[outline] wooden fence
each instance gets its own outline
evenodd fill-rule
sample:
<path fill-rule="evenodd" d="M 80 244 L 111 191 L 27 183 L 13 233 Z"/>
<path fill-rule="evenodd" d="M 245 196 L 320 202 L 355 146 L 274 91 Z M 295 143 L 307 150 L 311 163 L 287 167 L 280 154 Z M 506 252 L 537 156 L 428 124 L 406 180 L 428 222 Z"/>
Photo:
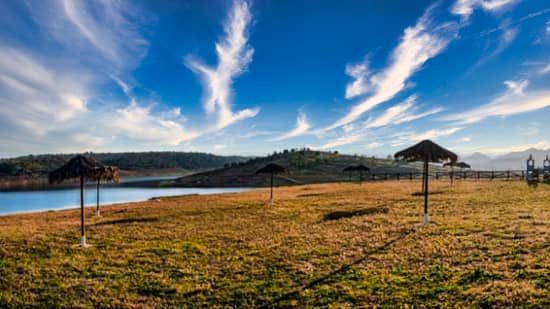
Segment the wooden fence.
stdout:
<path fill-rule="evenodd" d="M 450 181 L 451 177 L 455 180 L 464 180 L 468 179 L 477 180 L 494 180 L 498 179 L 503 180 L 525 180 L 526 174 L 525 170 L 494 171 L 493 171 L 456 171 L 452 172 L 448 171 L 440 171 L 430 172 L 429 175 L 431 179 L 442 180 L 446 179 Z M 369 173 L 364 175 L 363 177 L 365 181 L 396 180 L 421 180 L 423 174 L 418 172 L 411 172 L 409 173 Z"/>

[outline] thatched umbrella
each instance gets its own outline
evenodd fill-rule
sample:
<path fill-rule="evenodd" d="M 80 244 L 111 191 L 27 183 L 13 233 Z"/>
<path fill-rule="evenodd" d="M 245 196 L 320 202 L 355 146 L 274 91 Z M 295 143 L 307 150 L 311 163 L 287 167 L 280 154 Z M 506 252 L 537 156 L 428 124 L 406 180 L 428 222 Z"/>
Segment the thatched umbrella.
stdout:
<path fill-rule="evenodd" d="M 96 216 L 100 217 L 100 193 L 99 195 L 100 187 L 100 183 L 102 180 L 107 182 L 111 181 L 112 182 L 118 182 L 119 180 L 119 170 L 117 167 L 111 166 L 105 166 L 102 171 L 98 174 L 96 176 L 96 193 L 97 201 L 96 212 Z"/>
<path fill-rule="evenodd" d="M 453 184 L 454 178 L 454 167 L 457 167 L 461 169 L 468 169 L 472 167 L 468 164 L 464 162 L 454 162 L 450 161 L 443 164 L 444 167 L 446 167 L 450 166 L 451 168 L 451 176 L 450 174 L 451 185 Z"/>
<path fill-rule="evenodd" d="M 370 170 L 371 169 L 362 164 L 358 164 L 360 165 L 355 166 L 355 170 L 359 172 L 359 184 L 361 185 L 363 178 L 363 172 L 367 172 L 367 174 Z"/>
<path fill-rule="evenodd" d="M 353 166 L 348 166 L 343 169 L 343 172 L 348 172 L 349 180 L 351 183 L 351 178 L 352 172 L 356 170 L 355 168 L 357 167 Z"/>
<path fill-rule="evenodd" d="M 97 160 L 81 155 L 77 155 L 70 160 L 64 165 L 48 174 L 48 179 L 50 184 L 63 182 L 68 179 L 80 178 L 80 189 L 81 211 L 81 234 L 80 247 L 87 247 L 86 242 L 84 220 L 84 185 L 85 179 L 96 179 L 102 175 L 105 170 L 105 166 Z"/>
<path fill-rule="evenodd" d="M 429 140 L 423 140 L 417 144 L 401 151 L 397 152 L 394 156 L 397 160 L 418 161 L 424 161 L 424 167 L 423 175 L 424 185 L 424 214 L 423 223 L 427 225 L 428 219 L 428 182 L 429 162 L 436 162 L 447 161 L 456 162 L 457 158 L 456 154 L 440 146 Z"/>
<path fill-rule="evenodd" d="M 286 168 L 280 165 L 273 163 L 271 163 L 256 171 L 256 174 L 270 174 L 270 205 L 272 205 L 273 199 L 273 180 L 274 174 L 279 174 L 284 173 L 288 170 Z"/>

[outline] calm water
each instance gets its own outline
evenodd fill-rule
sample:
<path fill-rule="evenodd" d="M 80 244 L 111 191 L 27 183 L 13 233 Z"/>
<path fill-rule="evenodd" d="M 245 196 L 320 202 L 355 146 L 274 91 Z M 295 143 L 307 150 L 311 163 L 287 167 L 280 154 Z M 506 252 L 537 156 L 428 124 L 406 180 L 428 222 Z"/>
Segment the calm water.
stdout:
<path fill-rule="evenodd" d="M 0 192 L 0 215 L 4 214 L 30 212 L 48 210 L 55 210 L 79 207 L 80 203 L 79 196 L 80 198 L 79 189 L 68 189 L 64 190 Z M 144 188 L 122 187 L 102 187 L 100 193 L 100 201 L 101 205 L 148 200 L 152 197 L 181 195 L 192 194 L 209 194 L 239 192 L 250 190 L 246 188 Z M 86 191 L 85 202 L 86 206 L 92 206 L 96 205 L 96 192 L 95 187 L 88 187 Z"/>

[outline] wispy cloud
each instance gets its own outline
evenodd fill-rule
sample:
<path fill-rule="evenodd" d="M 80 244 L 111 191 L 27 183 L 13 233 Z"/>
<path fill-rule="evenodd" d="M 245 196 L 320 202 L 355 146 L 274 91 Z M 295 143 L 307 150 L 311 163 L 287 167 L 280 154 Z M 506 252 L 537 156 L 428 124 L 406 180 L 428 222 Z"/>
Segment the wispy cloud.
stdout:
<path fill-rule="evenodd" d="M 372 108 L 393 98 L 406 87 L 407 82 L 414 73 L 420 70 L 427 61 L 439 54 L 446 48 L 448 44 L 457 34 L 457 25 L 453 23 L 436 24 L 430 19 L 431 7 L 424 13 L 415 26 L 406 28 L 397 47 L 391 53 L 389 65 L 377 73 L 371 74 L 366 60 L 361 63 L 347 66 L 346 72 L 354 78 L 346 87 L 346 97 L 350 98 L 370 93 L 370 95 L 352 107 L 346 115 L 324 130 L 328 130 L 343 126 L 356 120 Z"/>
<path fill-rule="evenodd" d="M 438 107 L 421 113 L 416 113 L 417 108 L 416 108 L 415 104 L 417 97 L 415 96 L 411 96 L 403 102 L 395 105 L 389 108 L 381 115 L 376 118 L 371 118 L 367 120 L 364 127 L 367 129 L 391 125 L 396 125 L 412 121 L 431 115 L 441 112 L 443 109 Z"/>
<path fill-rule="evenodd" d="M 224 36 L 216 44 L 216 51 L 218 62 L 215 67 L 208 66 L 193 56 L 189 56 L 185 57 L 185 64 L 193 71 L 200 75 L 206 93 L 203 105 L 208 114 L 216 114 L 217 118 L 216 129 L 221 129 L 237 121 L 256 116 L 259 112 L 259 108 L 249 109 L 245 109 L 234 113 L 231 108 L 232 86 L 234 79 L 246 71 L 254 53 L 254 49 L 248 46 L 248 29 L 252 19 L 249 3 L 243 0 L 235 0 L 228 18 L 224 24 Z"/>
<path fill-rule="evenodd" d="M 299 110 L 299 114 L 296 121 L 296 125 L 295 128 L 283 135 L 279 137 L 273 139 L 273 141 L 277 141 L 284 140 L 295 137 L 303 135 L 307 133 L 311 127 L 304 112 Z"/>
<path fill-rule="evenodd" d="M 547 140 L 543 140 L 536 143 L 533 143 L 521 145 L 517 145 L 506 147 L 482 148 L 469 149 L 469 152 L 477 152 L 482 153 L 488 155 L 493 155 L 506 154 L 512 152 L 519 152 L 527 150 L 532 148 L 539 149 L 550 149 L 550 144 Z"/>
<path fill-rule="evenodd" d="M 344 134 L 331 140 L 320 148 L 330 148 L 355 143 L 363 140 L 365 137 L 372 136 L 375 131 L 381 128 L 395 126 L 409 122 L 441 112 L 443 109 L 439 107 L 433 108 L 427 111 L 422 112 L 418 112 L 418 108 L 415 104 L 417 99 L 416 94 L 408 98 L 403 102 L 397 104 L 387 109 L 381 114 L 379 116 L 370 118 L 362 124 L 355 123 L 344 125 Z"/>
<path fill-rule="evenodd" d="M 448 121 L 453 121 L 460 124 L 465 124 L 478 122 L 488 117 L 504 117 L 538 110 L 550 106 L 550 91 L 524 91 L 527 85 L 527 81 L 515 82 L 507 81 L 508 90 L 488 103 L 466 111 L 442 117 L 441 120 Z"/>
<path fill-rule="evenodd" d="M 160 144 L 177 145 L 182 142 L 194 138 L 196 134 L 187 132 L 183 127 L 181 121 L 177 121 L 177 115 L 174 114 L 174 120 L 164 116 L 152 113 L 152 107 L 141 107 L 133 100 L 127 107 L 116 110 L 115 119 L 110 119 L 113 117 L 105 117 L 106 122 L 105 126 L 112 129 L 113 133 L 123 134 L 134 140 L 140 141 L 151 142 L 155 144 Z"/>
<path fill-rule="evenodd" d="M 490 52 L 482 56 L 479 60 L 474 63 L 467 73 L 468 74 L 472 73 L 473 71 L 489 61 L 493 59 L 503 52 L 507 48 L 511 45 L 516 38 L 519 32 L 518 28 L 512 27 L 510 26 L 511 22 L 508 20 L 502 23 L 498 30 L 501 31 L 501 35 L 497 38 L 496 42 L 492 42 L 489 44 L 490 48 Z"/>
<path fill-rule="evenodd" d="M 33 6 L 28 9 L 36 22 L 52 37 L 64 46 L 66 52 L 82 61 L 92 63 L 103 70 L 118 74 L 121 70 L 137 65 L 146 54 L 150 44 L 143 34 L 143 27 L 150 22 L 149 18 L 130 1 L 83 1 L 58 0 L 45 3 L 33 2 Z"/>
<path fill-rule="evenodd" d="M 353 143 L 359 141 L 363 138 L 363 134 L 353 134 L 351 135 L 347 135 L 339 137 L 330 141 L 329 141 L 320 147 L 322 149 L 328 149 L 336 147 Z"/>
<path fill-rule="evenodd" d="M 550 64 L 548 64 L 546 65 L 540 69 L 539 73 L 541 74 L 545 74 L 550 73 Z"/>
<path fill-rule="evenodd" d="M 417 142 L 427 139 L 435 139 L 451 135 L 463 129 L 461 127 L 452 127 L 444 129 L 434 129 L 426 131 L 421 133 L 411 132 L 405 132 L 392 135 L 396 139 L 391 142 L 392 146 L 400 146 L 406 144 Z"/>
<path fill-rule="evenodd" d="M 31 135 L 43 135 L 50 131 L 62 128 L 66 122 L 78 115 L 87 111 L 86 101 L 88 94 L 88 90 L 85 86 L 87 77 L 76 72 L 59 69 L 54 70 L 46 66 L 31 55 L 22 50 L 10 48 L 0 48 L 0 100 L 1 104 L 0 115 L 5 122 L 28 129 Z"/>
<path fill-rule="evenodd" d="M 456 15 L 460 15 L 466 22 L 473 13 L 476 8 L 480 8 L 488 12 L 494 13 L 504 9 L 515 3 L 519 2 L 519 0 L 457 0 L 451 9 L 451 12 Z"/>
<path fill-rule="evenodd" d="M 368 144 L 365 147 L 368 149 L 372 149 L 379 148 L 383 146 L 384 146 L 384 144 L 380 142 L 372 142 Z"/>
<path fill-rule="evenodd" d="M 372 74 L 368 66 L 368 61 L 367 59 L 362 62 L 358 64 L 347 64 L 345 72 L 349 76 L 353 78 L 353 81 L 349 83 L 346 87 L 345 95 L 346 99 L 350 99 L 356 96 L 367 93 L 372 89 L 373 85 L 369 78 Z"/>

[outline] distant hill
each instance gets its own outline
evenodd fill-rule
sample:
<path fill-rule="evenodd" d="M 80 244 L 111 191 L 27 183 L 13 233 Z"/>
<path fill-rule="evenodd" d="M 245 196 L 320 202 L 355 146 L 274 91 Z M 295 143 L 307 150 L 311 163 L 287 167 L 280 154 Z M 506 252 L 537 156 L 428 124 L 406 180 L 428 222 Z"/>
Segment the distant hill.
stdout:
<path fill-rule="evenodd" d="M 469 156 L 464 157 L 463 160 L 472 166 L 473 169 L 482 170 L 522 170 L 526 168 L 526 161 L 530 154 L 532 154 L 535 161 L 535 165 L 538 167 L 542 167 L 543 161 L 548 154 L 550 157 L 550 149 L 539 149 L 531 148 L 524 151 L 510 153 L 498 156 L 492 158 L 488 156 L 479 153 L 475 153 Z"/>
<path fill-rule="evenodd" d="M 169 169 L 194 171 L 219 168 L 227 164 L 242 162 L 250 158 L 247 157 L 235 156 L 220 156 L 206 153 L 190 152 L 127 152 L 123 153 L 86 153 L 107 165 L 116 166 L 125 171 L 162 170 Z M 74 154 L 45 154 L 43 155 L 30 155 L 0 160 L 0 176 L 44 176 L 50 171 L 59 167 L 69 160 Z"/>
<path fill-rule="evenodd" d="M 220 169 L 198 173 L 180 178 L 166 185 L 172 185 L 188 187 L 217 187 L 240 186 L 267 186 L 269 177 L 265 175 L 255 175 L 256 171 L 265 165 L 273 162 L 289 168 L 288 174 L 275 176 L 275 185 L 284 185 L 308 183 L 347 181 L 349 176 L 341 170 L 350 165 L 363 164 L 368 166 L 373 173 L 395 173 L 400 172 L 405 173 L 418 171 L 417 165 L 396 162 L 392 160 L 361 156 L 340 154 L 336 152 L 325 152 L 302 149 L 300 150 L 287 150 L 264 157 L 253 158 L 244 162 L 228 165 Z M 358 177 L 354 175 L 354 180 Z"/>

